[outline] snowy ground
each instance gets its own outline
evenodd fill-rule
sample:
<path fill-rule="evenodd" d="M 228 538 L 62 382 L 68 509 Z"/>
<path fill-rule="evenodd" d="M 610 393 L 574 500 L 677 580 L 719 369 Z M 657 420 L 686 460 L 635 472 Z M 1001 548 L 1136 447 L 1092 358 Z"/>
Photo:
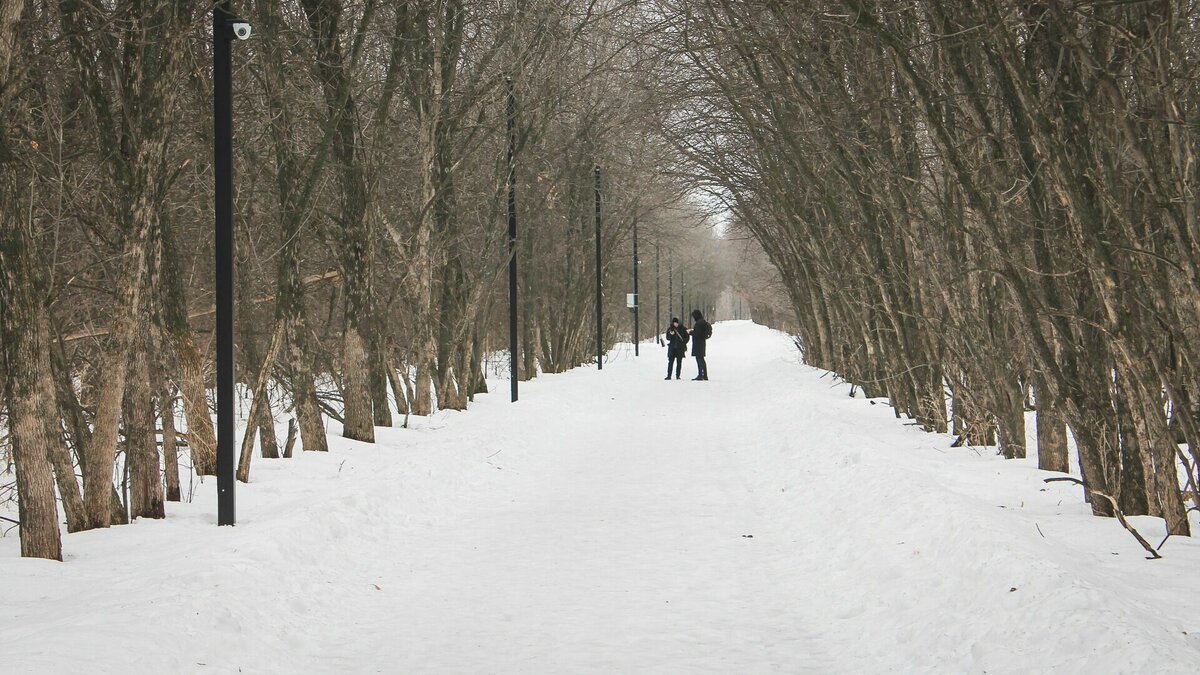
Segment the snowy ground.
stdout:
<path fill-rule="evenodd" d="M 0 539 L 0 667 L 4 672 L 149 673 L 206 672 L 367 673 L 1010 673 L 1043 672 L 1136 673 L 1196 672 L 1200 657 L 1200 541 L 1173 537 L 1163 548 L 1164 560 L 1152 561 L 1114 521 L 1089 517 L 1076 486 L 1043 484 L 1035 461 L 1007 462 L 984 451 L 949 449 L 949 439 L 903 425 L 886 405 L 847 397 L 848 387 L 800 364 L 788 337 L 745 322 L 718 323 L 710 349 L 711 382 L 662 381 L 666 360 L 659 346 L 645 345 L 640 359 L 619 350 L 600 372 L 585 368 L 522 385 L 522 402 L 509 405 L 505 382 L 465 413 L 441 413 L 410 430 L 380 429 L 376 447 L 333 438 L 329 455 L 255 461 L 252 485 L 238 487 L 239 526 L 216 528 L 213 483 L 199 486 L 195 503 L 169 506 L 169 519 L 65 537 L 66 564 L 19 559 L 16 537 Z M 1134 522 L 1157 545 L 1163 528 L 1151 518 Z"/>

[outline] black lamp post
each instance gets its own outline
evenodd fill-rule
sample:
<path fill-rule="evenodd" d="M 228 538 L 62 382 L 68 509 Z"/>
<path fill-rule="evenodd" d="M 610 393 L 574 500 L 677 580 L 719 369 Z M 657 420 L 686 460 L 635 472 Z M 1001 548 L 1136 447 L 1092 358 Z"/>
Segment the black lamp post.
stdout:
<path fill-rule="evenodd" d="M 232 132 L 232 69 L 231 46 L 233 39 L 247 40 L 251 33 L 251 24 L 233 16 L 229 0 L 224 0 L 213 7 L 213 30 L 214 176 L 216 300 L 217 459 L 218 525 L 234 525 L 236 521 L 235 504 L 235 435 L 234 387 L 235 375 L 234 344 L 234 263 Z"/>
<path fill-rule="evenodd" d="M 601 240 L 601 168 L 597 165 L 594 170 L 595 229 L 595 270 L 596 274 L 595 293 L 596 333 L 596 350 L 598 371 L 603 369 L 603 324 L 602 301 L 602 263 Z"/>
<path fill-rule="evenodd" d="M 509 280 L 509 317 L 511 401 L 515 403 L 518 399 L 518 336 L 517 321 L 518 301 L 517 234 L 515 155 L 516 149 L 516 134 L 515 127 L 516 105 L 512 77 L 506 77 L 507 95 L 508 163 L 508 194 L 507 198 L 508 220 Z"/>
<path fill-rule="evenodd" d="M 656 341 L 660 346 L 662 343 L 661 318 L 661 298 L 660 267 L 660 254 L 659 245 L 656 241 L 655 246 L 655 273 L 656 291 L 655 314 L 655 323 Z"/>
<path fill-rule="evenodd" d="M 680 316 L 681 320 L 685 323 L 687 322 L 688 314 L 686 298 L 686 284 L 682 269 L 680 272 L 680 283 L 681 287 L 680 294 L 680 307 L 681 311 Z"/>
<path fill-rule="evenodd" d="M 634 305 L 633 309 L 634 317 L 634 348 L 635 356 L 639 356 L 640 322 L 639 268 L 638 247 L 638 221 L 635 216 L 633 224 L 633 283 Z"/>

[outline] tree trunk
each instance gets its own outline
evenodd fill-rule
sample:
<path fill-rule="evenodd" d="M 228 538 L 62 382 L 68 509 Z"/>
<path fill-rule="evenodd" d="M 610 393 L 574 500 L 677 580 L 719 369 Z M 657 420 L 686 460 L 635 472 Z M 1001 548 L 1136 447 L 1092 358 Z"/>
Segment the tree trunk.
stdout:
<path fill-rule="evenodd" d="M 116 485 L 110 482 L 110 489 L 109 502 L 110 506 L 109 519 L 110 525 L 125 525 L 130 523 L 128 512 L 117 489 Z"/>
<path fill-rule="evenodd" d="M 274 414 L 271 407 L 269 393 L 264 390 L 258 397 L 258 411 L 256 425 L 258 431 L 260 451 L 263 458 L 279 458 L 280 456 L 275 426 Z"/>
<path fill-rule="evenodd" d="M 176 337 L 175 344 L 178 351 L 180 374 L 180 390 L 188 436 L 188 445 L 194 470 L 198 476 L 216 475 L 216 441 L 205 378 L 205 359 L 189 335 Z"/>
<path fill-rule="evenodd" d="M 1069 465 L 1066 426 L 1061 414 L 1055 409 L 1048 395 L 1039 388 L 1036 399 L 1037 415 L 1036 422 L 1038 465 L 1040 470 L 1069 473 Z"/>
<path fill-rule="evenodd" d="M 107 384 L 100 389 L 91 444 L 82 459 L 85 509 L 89 529 L 110 527 L 113 510 L 112 498 L 114 493 L 113 473 L 117 451 L 121 405 L 125 388 L 126 350 L 119 346 L 107 354 L 104 374 L 99 380 Z M 126 327 L 121 332 L 131 332 Z"/>
<path fill-rule="evenodd" d="M 63 441 L 60 425 L 60 416 L 56 415 L 45 420 L 47 438 L 57 439 L 48 446 L 49 458 L 54 469 L 55 479 L 66 519 L 68 533 L 72 533 L 86 529 L 86 518 L 78 479 L 69 449 Z"/>
<path fill-rule="evenodd" d="M 61 436 L 51 433 L 47 420 L 57 419 L 54 408 L 54 391 L 45 339 L 46 323 L 40 307 L 31 294 L 31 278 L 20 270 L 29 263 L 19 259 L 25 254 L 24 237 L 28 234 L 23 227 L 6 221 L 2 227 L 18 231 L 0 234 L 0 309 L 0 331 L 6 376 L 6 397 L 16 477 L 22 556 L 62 560 L 60 534 L 54 488 L 54 476 L 49 458 L 54 444 L 61 444 Z M 11 192 L 7 167 L 0 164 L 0 196 L 9 197 Z M 5 33 L 0 30 L 0 40 L 4 39 Z"/>
<path fill-rule="evenodd" d="M 130 478 L 130 486 L 128 510 L 130 518 L 165 518 L 163 490 L 160 473 L 160 466 L 155 432 L 156 420 L 152 403 L 153 398 L 146 352 L 139 343 L 132 355 L 128 383 L 125 391 L 123 409 L 127 471 Z"/>
<path fill-rule="evenodd" d="M 1149 511 L 1149 504 L 1146 491 L 1146 477 L 1144 471 L 1144 460 L 1148 459 L 1148 449 L 1144 444 L 1144 424 L 1139 420 L 1135 419 L 1137 414 L 1132 405 L 1132 398 L 1137 394 L 1129 389 L 1130 384 L 1126 376 L 1122 375 L 1116 379 L 1113 398 L 1119 443 L 1119 458 L 1120 466 L 1118 494 L 1113 495 L 1125 515 L 1147 515 Z"/>
<path fill-rule="evenodd" d="M 343 434 L 346 438 L 371 443 L 375 442 L 374 427 L 374 417 L 369 385 L 369 361 L 366 350 L 366 342 L 357 329 L 347 324 L 343 342 L 343 388 L 345 401 L 345 418 Z"/>
<path fill-rule="evenodd" d="M 292 393 L 304 451 L 328 452 L 328 443 L 311 368 L 304 346 L 307 340 L 302 334 L 305 328 L 302 319 L 298 320 L 293 317 L 289 322 L 289 369 L 292 374 Z"/>
<path fill-rule="evenodd" d="M 266 378 L 268 385 L 273 372 L 260 373 L 262 357 L 259 352 L 259 340 L 258 331 L 261 327 L 250 321 L 238 321 L 238 336 L 240 351 L 238 365 L 241 379 L 252 392 L 257 392 L 256 384 Z M 265 458 L 278 458 L 279 454 L 268 390 L 264 388 L 261 392 L 256 394 L 252 407 L 255 412 L 253 416 L 247 419 L 247 433 L 258 436 L 261 455 Z M 237 290 L 239 306 L 250 307 L 254 301 L 254 293 L 249 274 L 238 274 Z M 250 233 L 246 227 L 239 226 L 237 234 L 243 248 L 250 249 Z M 237 264 L 242 266 L 240 259 Z"/>
<path fill-rule="evenodd" d="M 387 363 L 384 370 L 392 389 L 397 410 L 400 414 L 405 415 L 409 414 L 408 391 L 408 379 L 406 375 L 402 375 L 398 369 L 389 363 Z"/>
<path fill-rule="evenodd" d="M 1111 411 L 1102 412 L 1093 408 L 1085 401 L 1084 405 L 1076 404 L 1079 409 L 1078 422 L 1072 421 L 1070 425 L 1077 443 L 1081 477 L 1087 489 L 1113 496 L 1118 486 L 1112 478 L 1120 475 L 1115 473 L 1113 463 L 1119 462 L 1119 440 L 1115 424 L 1111 418 Z M 1088 497 L 1094 515 L 1112 517 L 1111 504 L 1106 499 L 1092 499 Z"/>
<path fill-rule="evenodd" d="M 55 408 L 55 390 L 49 355 L 49 324 L 42 301 L 42 277 L 35 265 L 40 264 L 32 219 L 28 217 L 28 175 L 20 154 L 26 149 L 9 147 L 9 132 L 0 136 L 0 361 L 4 375 L 3 384 L 17 491 L 22 556 L 62 560 L 61 537 L 54 491 L 54 473 L 50 459 L 62 439 L 49 422 L 58 418 Z M 0 115 L 7 127 L 25 116 L 14 95 L 25 83 L 10 79 L 10 66 L 18 56 L 24 42 L 16 33 L 25 2 L 0 3 Z"/>
<path fill-rule="evenodd" d="M 387 367 L 384 356 L 386 350 L 382 348 L 377 337 L 370 345 L 368 356 L 369 361 L 368 374 L 370 380 L 369 385 L 374 415 L 373 425 L 383 427 L 391 427 L 393 423 L 387 391 L 388 383 Z"/>
<path fill-rule="evenodd" d="M 993 418 L 984 412 L 981 405 L 975 401 L 973 397 L 979 395 L 973 392 L 968 396 L 961 384 L 955 391 L 952 407 L 954 412 L 954 427 L 959 430 L 959 436 L 958 443 L 973 446 L 991 446 L 996 445 L 996 424 Z"/>
<path fill-rule="evenodd" d="M 996 387 L 1002 389 L 997 397 L 1001 406 L 1001 414 L 997 416 L 1000 447 L 1003 456 L 1009 459 L 1026 458 L 1026 429 L 1024 413 L 1024 393 L 1019 383 L 1008 377 L 995 383 Z"/>
<path fill-rule="evenodd" d="M 288 427 L 288 431 L 283 454 L 283 458 L 292 458 L 297 435 L 297 426 L 295 418 L 289 418 Z"/>
<path fill-rule="evenodd" d="M 265 414 L 270 415 L 266 390 L 275 361 L 282 347 L 286 325 L 286 320 L 277 320 L 267 352 L 261 365 L 258 369 L 258 375 L 251 397 L 251 408 L 246 418 L 248 423 L 242 441 L 236 479 L 242 482 L 248 482 L 254 438 L 258 430 L 255 420 Z"/>
<path fill-rule="evenodd" d="M 430 416 L 433 411 L 433 401 L 432 382 L 428 368 L 419 362 L 414 376 L 415 380 L 414 394 L 411 404 L 411 414 L 421 416 Z"/>
<path fill-rule="evenodd" d="M 482 366 L 483 356 L 483 344 L 485 329 L 481 327 L 473 336 L 469 362 L 472 386 L 471 391 L 473 400 L 473 395 L 488 393 L 489 390 L 485 373 Z"/>
<path fill-rule="evenodd" d="M 941 364 L 932 366 L 928 370 L 928 377 L 925 390 L 921 402 L 923 410 L 923 417 L 928 420 L 931 425 L 930 430 L 936 433 L 946 433 L 948 429 L 945 393 L 945 380 Z"/>
<path fill-rule="evenodd" d="M 65 425 L 68 444 L 60 449 L 51 447 L 50 458 L 55 467 L 56 479 L 67 517 L 68 533 L 86 529 L 86 512 L 83 504 L 79 481 L 71 455 L 72 445 L 77 457 L 83 457 L 90 442 L 90 432 L 75 391 L 72 374 L 67 370 L 61 342 L 56 342 L 51 348 L 51 368 L 54 381 L 58 412 L 56 419 L 46 421 L 55 427 L 53 432 L 61 438 L 61 431 L 57 428 L 60 418 Z"/>
<path fill-rule="evenodd" d="M 159 389 L 158 400 L 158 408 L 162 429 L 162 448 L 164 464 L 165 501 L 181 502 L 181 493 L 178 454 L 177 435 L 175 420 L 174 396 L 169 386 L 164 379 Z"/>

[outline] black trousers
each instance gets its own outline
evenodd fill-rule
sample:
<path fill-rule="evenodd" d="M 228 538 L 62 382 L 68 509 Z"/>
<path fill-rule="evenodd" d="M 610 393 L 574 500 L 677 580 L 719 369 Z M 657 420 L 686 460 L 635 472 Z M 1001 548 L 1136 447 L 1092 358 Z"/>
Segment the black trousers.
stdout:
<path fill-rule="evenodd" d="M 675 377 L 679 379 L 683 360 L 683 354 L 679 354 L 669 353 L 669 358 L 668 362 L 667 375 L 668 379 L 671 375 L 672 367 L 674 365 Z"/>
<path fill-rule="evenodd" d="M 698 377 L 702 379 L 707 379 L 707 368 L 705 358 L 704 356 L 699 356 L 695 356 L 697 364 L 698 372 Z"/>

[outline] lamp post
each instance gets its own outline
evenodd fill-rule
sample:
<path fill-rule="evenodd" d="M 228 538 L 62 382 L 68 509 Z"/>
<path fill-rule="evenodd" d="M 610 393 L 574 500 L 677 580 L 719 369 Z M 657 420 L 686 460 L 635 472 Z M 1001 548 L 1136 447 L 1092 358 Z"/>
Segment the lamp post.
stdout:
<path fill-rule="evenodd" d="M 218 525 L 236 524 L 235 499 L 235 421 L 234 398 L 235 368 L 234 345 L 234 264 L 232 133 L 232 66 L 231 43 L 235 37 L 240 40 L 248 39 L 251 32 L 250 24 L 233 16 L 230 1 L 224 0 L 214 5 L 212 17 L 213 39 L 214 169 L 216 324 L 217 445 Z"/>
<path fill-rule="evenodd" d="M 656 342 L 661 345 L 661 337 L 662 333 L 661 328 L 661 300 L 660 265 L 660 254 L 659 245 L 656 241 L 655 246 L 655 273 L 656 291 L 655 314 L 655 322 Z"/>
<path fill-rule="evenodd" d="M 638 221 L 636 215 L 633 222 L 633 274 L 634 312 L 634 348 L 635 356 L 639 356 L 640 322 L 639 270 L 638 247 Z"/>
<path fill-rule="evenodd" d="M 596 337 L 596 353 L 598 370 L 602 370 L 603 364 L 603 324 L 602 301 L 602 263 L 601 240 L 601 168 L 597 165 L 594 170 L 595 231 L 595 270 L 596 274 L 595 291 Z"/>
<path fill-rule="evenodd" d="M 518 399 L 518 336 L 517 323 L 518 299 L 517 240 L 516 187 L 515 161 L 516 143 L 515 121 L 516 105 L 512 76 L 506 76 L 507 96 L 508 164 L 508 193 L 507 197 L 509 268 L 509 328 L 510 350 L 510 385 L 511 401 L 515 403 Z"/>
<path fill-rule="evenodd" d="M 686 324 L 688 311 L 687 312 L 686 293 L 686 284 L 682 269 L 680 272 L 680 280 L 681 288 L 680 295 L 681 308 L 680 319 Z"/>

